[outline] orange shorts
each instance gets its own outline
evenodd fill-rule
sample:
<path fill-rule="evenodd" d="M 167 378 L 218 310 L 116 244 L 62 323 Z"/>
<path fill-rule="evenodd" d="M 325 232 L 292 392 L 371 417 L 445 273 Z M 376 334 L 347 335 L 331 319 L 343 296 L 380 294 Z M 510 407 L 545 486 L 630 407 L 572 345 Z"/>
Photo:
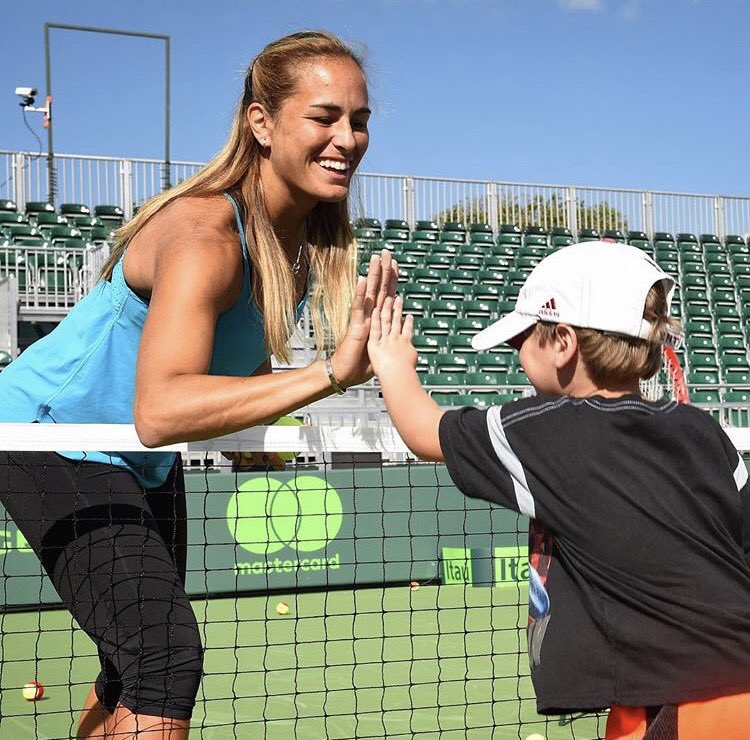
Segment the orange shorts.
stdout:
<path fill-rule="evenodd" d="M 703 701 L 690 702 L 674 706 L 664 706 L 657 712 L 650 712 L 647 708 L 615 706 L 611 708 L 607 723 L 606 740 L 648 740 L 652 738 L 662 740 L 745 740 L 750 737 L 750 692 Z"/>

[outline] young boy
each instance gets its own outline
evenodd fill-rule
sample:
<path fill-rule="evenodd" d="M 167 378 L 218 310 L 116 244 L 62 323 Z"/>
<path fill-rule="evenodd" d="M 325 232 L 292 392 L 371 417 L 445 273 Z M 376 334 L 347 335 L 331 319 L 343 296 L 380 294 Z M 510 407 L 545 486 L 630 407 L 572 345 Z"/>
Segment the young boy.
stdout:
<path fill-rule="evenodd" d="M 674 328 L 668 313 L 675 282 L 647 256 L 631 246 L 594 242 L 569 246 L 545 258 L 530 274 L 517 299 L 515 310 L 476 335 L 471 342 L 478 351 L 506 343 L 518 350 L 522 366 L 539 395 L 483 410 L 468 407 L 444 413 L 420 387 L 412 343 L 413 317 L 403 318 L 400 297 L 373 313 L 368 349 L 390 416 L 403 439 L 418 458 L 445 462 L 456 485 L 465 493 L 518 511 L 530 517 L 530 609 L 528 635 L 531 670 L 540 713 L 556 714 L 610 708 L 606 739 L 666 738 L 739 740 L 750 737 L 750 506 L 746 466 L 720 426 L 704 411 L 669 400 L 648 403 L 639 395 L 639 380 L 653 376 L 660 369 L 662 340 Z"/>

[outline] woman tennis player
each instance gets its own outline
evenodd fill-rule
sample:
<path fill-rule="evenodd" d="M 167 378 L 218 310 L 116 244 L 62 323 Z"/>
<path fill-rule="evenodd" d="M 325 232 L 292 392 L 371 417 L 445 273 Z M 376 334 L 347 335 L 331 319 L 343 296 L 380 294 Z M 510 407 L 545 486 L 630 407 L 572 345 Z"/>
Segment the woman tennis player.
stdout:
<path fill-rule="evenodd" d="M 361 59 L 335 36 L 322 32 L 297 33 L 269 44 L 250 65 L 229 139 L 219 154 L 195 176 L 148 201 L 117 234 L 116 245 L 97 286 L 50 335 L 33 345 L 0 375 L 1 422 L 133 423 L 146 447 L 217 436 L 263 423 L 372 377 L 366 348 L 371 309 L 396 292 L 397 268 L 388 255 L 371 260 L 368 278 L 356 279 L 356 250 L 346 205 L 351 179 L 368 146 L 368 92 Z M 185 492 L 179 459 L 172 453 L 0 453 L 0 499 L 34 549 L 66 606 L 97 645 L 102 669 L 83 709 L 78 737 L 186 738 L 202 671 L 202 650 L 197 623 L 184 589 L 186 554 Z M 310 306 L 318 348 L 330 335 L 336 354 L 302 368 L 272 375 L 269 356 L 289 360 L 289 338 L 306 302 Z"/>

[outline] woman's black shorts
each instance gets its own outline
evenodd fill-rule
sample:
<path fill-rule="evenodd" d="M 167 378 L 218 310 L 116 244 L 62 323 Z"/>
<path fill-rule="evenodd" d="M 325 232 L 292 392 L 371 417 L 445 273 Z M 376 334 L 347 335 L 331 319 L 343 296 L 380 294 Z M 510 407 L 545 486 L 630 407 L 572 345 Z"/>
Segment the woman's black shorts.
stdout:
<path fill-rule="evenodd" d="M 102 670 L 96 681 L 97 696 L 110 713 L 119 703 L 135 713 L 187 720 L 191 716 L 202 672 L 203 653 L 197 623 L 185 591 L 187 540 L 186 500 L 183 472 L 178 458 L 163 487 L 145 490 L 127 470 L 102 463 L 69 460 L 51 452 L 0 452 L 0 501 L 36 553 L 66 607 L 98 648 Z"/>

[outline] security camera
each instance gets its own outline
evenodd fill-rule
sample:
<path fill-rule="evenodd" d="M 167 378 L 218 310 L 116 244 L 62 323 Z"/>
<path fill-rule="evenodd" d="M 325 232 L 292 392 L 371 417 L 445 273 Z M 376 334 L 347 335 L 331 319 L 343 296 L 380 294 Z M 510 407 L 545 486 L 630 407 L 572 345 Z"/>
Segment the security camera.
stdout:
<path fill-rule="evenodd" d="M 33 106 L 35 102 L 35 97 L 37 94 L 37 89 L 32 87 L 17 87 L 15 90 L 15 94 L 21 98 L 20 105 L 24 108 L 29 108 Z"/>

